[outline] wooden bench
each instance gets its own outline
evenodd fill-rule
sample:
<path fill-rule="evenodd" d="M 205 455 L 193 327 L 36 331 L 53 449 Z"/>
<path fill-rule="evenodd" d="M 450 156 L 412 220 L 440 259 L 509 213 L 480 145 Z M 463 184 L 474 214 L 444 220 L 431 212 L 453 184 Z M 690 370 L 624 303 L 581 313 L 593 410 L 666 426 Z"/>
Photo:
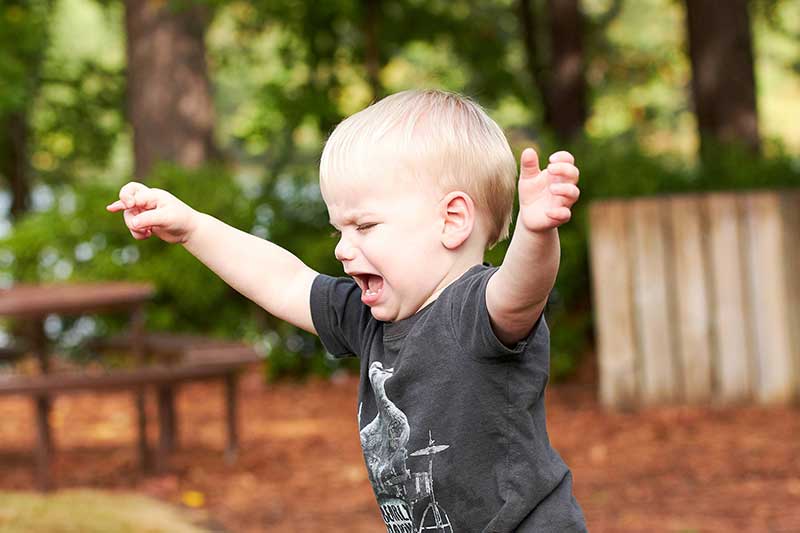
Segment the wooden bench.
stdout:
<path fill-rule="evenodd" d="M 243 343 L 208 338 L 200 336 L 155 333 L 136 336 L 136 351 L 143 360 L 135 368 L 97 372 L 67 373 L 63 374 L 53 373 L 31 376 L 0 376 L 0 395 L 27 395 L 35 400 L 38 438 L 37 449 L 37 480 L 41 489 L 48 489 L 50 484 L 49 473 L 50 458 L 53 448 L 47 407 L 50 398 L 56 394 L 87 391 L 114 392 L 127 389 L 135 391 L 137 402 L 140 463 L 147 469 L 153 466 L 150 460 L 146 434 L 145 394 L 147 387 L 155 387 L 158 398 L 159 441 L 154 465 L 158 471 L 165 468 L 169 454 L 175 449 L 177 442 L 177 418 L 174 405 L 175 392 L 181 383 L 199 380 L 219 379 L 224 380 L 227 424 L 226 460 L 234 461 L 238 452 L 237 409 L 237 375 L 245 367 L 258 361 L 259 357 L 253 348 Z M 129 335 L 105 339 L 94 339 L 87 344 L 88 349 L 97 351 L 131 352 L 135 344 Z"/>

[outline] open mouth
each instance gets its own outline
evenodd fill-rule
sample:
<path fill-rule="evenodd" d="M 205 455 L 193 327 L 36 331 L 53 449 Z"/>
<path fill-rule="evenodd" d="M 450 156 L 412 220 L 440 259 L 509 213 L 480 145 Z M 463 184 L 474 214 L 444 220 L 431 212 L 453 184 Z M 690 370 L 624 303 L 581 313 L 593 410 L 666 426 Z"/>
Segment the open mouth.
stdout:
<path fill-rule="evenodd" d="M 362 301 L 367 304 L 375 303 L 383 289 L 383 279 L 381 276 L 370 274 L 350 274 L 362 291 Z"/>

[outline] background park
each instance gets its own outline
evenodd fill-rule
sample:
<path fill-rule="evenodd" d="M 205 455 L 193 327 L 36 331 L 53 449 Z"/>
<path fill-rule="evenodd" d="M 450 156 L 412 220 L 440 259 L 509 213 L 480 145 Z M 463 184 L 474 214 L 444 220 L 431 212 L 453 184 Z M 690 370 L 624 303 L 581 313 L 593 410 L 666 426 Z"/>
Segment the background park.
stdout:
<path fill-rule="evenodd" d="M 0 532 L 137 531 L 380 531 L 382 527 L 360 453 L 356 421 L 356 365 L 327 358 L 318 340 L 275 319 L 231 289 L 183 249 L 154 239 L 135 242 L 119 217 L 104 211 L 124 183 L 133 179 L 168 190 L 196 209 L 288 248 L 316 270 L 341 275 L 317 182 L 318 159 L 326 136 L 338 122 L 381 96 L 405 89 L 435 87 L 475 97 L 504 128 L 517 156 L 528 145 L 545 155 L 563 147 L 575 153 L 581 172 L 581 196 L 571 222 L 561 229 L 561 269 L 546 312 L 552 335 L 552 368 L 547 402 L 550 439 L 574 471 L 576 492 L 591 531 L 800 531 L 800 334 L 797 235 L 787 221 L 780 246 L 789 254 L 782 271 L 787 296 L 790 392 L 776 401 L 758 391 L 723 403 L 714 395 L 697 402 L 685 393 L 650 402 L 641 397 L 619 408 L 602 401 L 601 289 L 593 256 L 591 204 L 610 199 L 775 191 L 788 198 L 800 185 L 800 3 L 790 0 L 359 0 L 249 2 L 236 0 L 2 0 L 0 20 L 0 311 L 6 290 L 21 284 L 80 283 L 120 280 L 153 284 L 143 326 L 150 332 L 192 333 L 251 344 L 262 359 L 242 373 L 238 387 L 240 447 L 236 461 L 226 460 L 223 390 L 219 382 L 188 383 L 176 393 L 180 440 L 167 465 L 155 471 L 141 468 L 136 453 L 136 409 L 129 390 L 54 395 L 49 418 L 57 451 L 50 464 L 55 491 L 37 492 L 34 453 L 37 425 L 29 396 L 0 393 Z M 40 323 L 59 367 L 82 373 L 126 363 L 88 348 L 88 340 L 124 332 L 128 318 L 110 313 L 76 315 L 53 313 Z M 39 372 L 22 339 L 29 323 L 0 315 L 0 381 Z M 507 242 L 491 249 L 486 260 L 500 264 Z M 790 218 L 800 204 L 783 203 L 780 211 Z M 154 416 L 157 401 L 148 394 L 144 408 Z M 149 416 L 148 433 L 155 436 L 157 417 Z"/>

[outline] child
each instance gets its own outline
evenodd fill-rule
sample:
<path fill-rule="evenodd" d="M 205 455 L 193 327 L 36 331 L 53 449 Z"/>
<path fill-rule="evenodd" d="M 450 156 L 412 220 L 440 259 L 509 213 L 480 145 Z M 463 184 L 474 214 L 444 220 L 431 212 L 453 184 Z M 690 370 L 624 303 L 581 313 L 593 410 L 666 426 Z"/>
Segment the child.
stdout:
<path fill-rule="evenodd" d="M 361 357 L 358 419 L 367 472 L 389 532 L 547 532 L 586 531 L 582 512 L 572 494 L 572 475 L 550 444 L 545 425 L 544 388 L 549 376 L 549 334 L 542 312 L 558 271 L 560 250 L 557 227 L 568 221 L 578 195 L 578 171 L 569 152 L 557 152 L 542 172 L 534 149 L 523 151 L 519 183 L 520 213 L 504 262 L 499 268 L 483 263 L 484 250 L 507 237 L 517 180 L 515 159 L 500 128 L 474 102 L 454 94 L 432 90 L 395 93 L 343 121 L 329 137 L 320 160 L 320 187 L 332 224 L 340 234 L 335 254 L 350 278 L 334 278 L 313 271 L 288 251 L 192 209 L 167 192 L 135 183 L 126 184 L 108 211 L 124 211 L 124 221 L 137 240 L 154 234 L 169 243 L 179 243 L 241 293 L 277 317 L 318 335 L 331 355 Z"/>

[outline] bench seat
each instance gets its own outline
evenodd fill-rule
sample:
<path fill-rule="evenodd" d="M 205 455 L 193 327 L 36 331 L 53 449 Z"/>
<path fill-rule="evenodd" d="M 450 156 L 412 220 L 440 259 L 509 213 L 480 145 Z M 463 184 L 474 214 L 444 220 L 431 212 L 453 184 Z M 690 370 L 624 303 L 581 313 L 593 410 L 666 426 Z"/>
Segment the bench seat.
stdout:
<path fill-rule="evenodd" d="M 147 470 L 151 464 L 146 434 L 145 391 L 151 387 L 156 389 L 158 398 L 159 440 L 155 464 L 157 471 L 165 468 L 169 453 L 174 450 L 177 440 L 177 418 L 175 410 L 175 391 L 180 384 L 189 381 L 219 379 L 224 380 L 228 439 L 225 454 L 229 462 L 234 461 L 238 451 L 238 433 L 236 420 L 237 400 L 237 376 L 242 369 L 261 360 L 258 354 L 249 344 L 194 335 L 163 333 L 148 333 L 135 339 L 129 336 L 92 339 L 86 343 L 87 349 L 101 352 L 108 351 L 136 352 L 140 365 L 132 368 L 99 371 L 51 373 L 32 376 L 16 375 L 0 375 L 0 395 L 28 395 L 34 400 L 37 414 L 38 443 L 37 450 L 37 478 L 40 488 L 49 489 L 49 461 L 53 447 L 47 406 L 53 396 L 63 393 L 86 392 L 117 392 L 121 390 L 131 390 L 135 392 L 138 421 L 140 462 Z"/>

